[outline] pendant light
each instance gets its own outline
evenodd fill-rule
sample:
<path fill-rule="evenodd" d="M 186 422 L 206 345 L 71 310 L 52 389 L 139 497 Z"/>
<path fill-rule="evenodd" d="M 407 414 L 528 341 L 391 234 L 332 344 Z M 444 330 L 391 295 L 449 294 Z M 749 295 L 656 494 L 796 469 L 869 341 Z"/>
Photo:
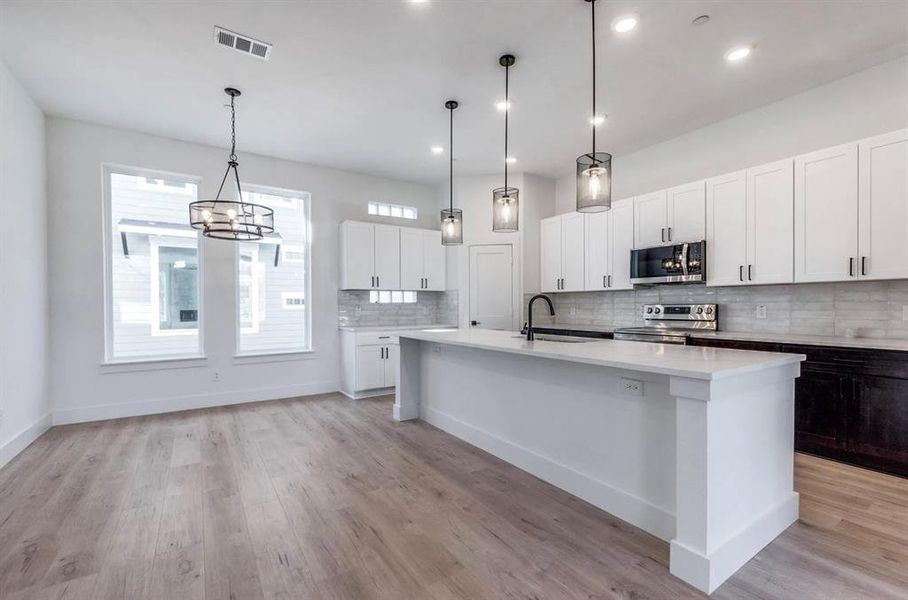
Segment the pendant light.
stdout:
<path fill-rule="evenodd" d="M 504 106 L 505 113 L 504 176 L 504 186 L 493 190 L 493 232 L 509 233 L 518 231 L 519 190 L 508 186 L 508 120 L 510 107 L 509 98 L 509 68 L 514 65 L 516 60 L 513 55 L 507 54 L 500 57 L 499 64 L 505 68 L 505 95 Z"/>
<path fill-rule="evenodd" d="M 591 120 L 592 126 L 592 151 L 577 158 L 576 163 L 576 211 L 581 212 L 601 212 L 611 209 L 611 154 L 596 151 L 596 53 L 595 0 L 584 0 L 591 4 L 592 41 L 592 103 L 593 111 Z"/>
<path fill-rule="evenodd" d="M 244 201 L 237 166 L 235 124 L 235 98 L 242 94 L 238 89 L 227 87 L 224 91 L 230 98 L 231 120 L 231 150 L 228 160 L 227 167 L 215 199 L 192 202 L 189 206 L 190 224 L 193 228 L 201 231 L 204 236 L 212 238 L 239 241 L 259 240 L 274 230 L 273 209 Z M 222 200 L 220 197 L 231 170 L 233 170 L 236 186 L 236 200 Z"/>
<path fill-rule="evenodd" d="M 449 208 L 441 210 L 441 239 L 442 245 L 459 245 L 463 243 L 463 231 L 462 210 L 453 208 L 453 112 L 458 106 L 458 101 L 450 100 L 445 103 L 445 108 L 449 110 L 450 116 L 450 122 L 449 131 L 450 135 L 449 146 L 449 178 L 450 200 Z"/>

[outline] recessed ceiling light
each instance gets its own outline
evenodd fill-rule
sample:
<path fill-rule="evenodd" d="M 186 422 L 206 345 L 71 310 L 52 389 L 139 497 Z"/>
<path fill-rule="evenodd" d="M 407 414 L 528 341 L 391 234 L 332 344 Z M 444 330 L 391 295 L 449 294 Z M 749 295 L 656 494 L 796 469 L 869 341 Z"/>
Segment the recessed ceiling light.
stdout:
<path fill-rule="evenodd" d="M 590 118 L 589 121 L 592 125 L 597 126 L 603 124 L 606 120 L 607 116 L 602 114 L 597 114 Z"/>
<path fill-rule="evenodd" d="M 730 49 L 725 55 L 725 59 L 729 62 L 737 62 L 742 60 L 746 58 L 751 54 L 752 50 L 752 46 L 740 46 Z"/>
<path fill-rule="evenodd" d="M 412 4 L 424 4 L 428 2 L 428 0 L 410 0 L 408 1 Z"/>
<path fill-rule="evenodd" d="M 612 22 L 611 27 L 617 33 L 626 33 L 636 28 L 639 16 L 635 14 L 630 14 L 619 17 Z"/>
<path fill-rule="evenodd" d="M 509 101 L 501 100 L 503 101 L 500 101 L 496 102 L 496 108 L 501 111 L 505 111 L 510 109 L 511 105 Z"/>
<path fill-rule="evenodd" d="M 437 155 L 443 153 L 445 149 L 441 146 L 432 146 L 430 149 L 432 153 Z"/>
<path fill-rule="evenodd" d="M 517 158 L 512 156 L 508 156 L 506 159 L 506 161 L 507 163 L 512 164 L 517 162 Z"/>

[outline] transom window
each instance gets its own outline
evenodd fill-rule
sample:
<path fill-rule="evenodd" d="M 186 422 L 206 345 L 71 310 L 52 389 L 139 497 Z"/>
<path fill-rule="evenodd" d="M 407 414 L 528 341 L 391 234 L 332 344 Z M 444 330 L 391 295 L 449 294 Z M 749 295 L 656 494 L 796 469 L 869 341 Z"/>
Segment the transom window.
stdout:
<path fill-rule="evenodd" d="M 416 207 L 372 201 L 368 203 L 368 215 L 385 216 L 413 220 L 418 219 L 418 212 Z"/>

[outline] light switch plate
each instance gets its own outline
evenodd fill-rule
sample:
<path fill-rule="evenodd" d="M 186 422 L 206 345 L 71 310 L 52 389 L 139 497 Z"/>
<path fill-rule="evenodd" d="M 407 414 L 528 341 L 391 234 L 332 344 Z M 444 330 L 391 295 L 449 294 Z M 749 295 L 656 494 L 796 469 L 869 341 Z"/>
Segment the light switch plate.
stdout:
<path fill-rule="evenodd" d="M 758 319 L 767 319 L 767 307 L 764 305 L 756 305 L 755 316 Z"/>

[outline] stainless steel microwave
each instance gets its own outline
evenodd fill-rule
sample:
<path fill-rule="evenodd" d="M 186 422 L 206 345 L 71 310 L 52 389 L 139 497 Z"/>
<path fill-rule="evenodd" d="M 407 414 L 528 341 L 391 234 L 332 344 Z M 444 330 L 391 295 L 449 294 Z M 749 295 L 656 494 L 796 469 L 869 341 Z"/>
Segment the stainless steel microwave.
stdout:
<path fill-rule="evenodd" d="M 630 279 L 632 284 L 680 283 L 706 283 L 706 241 L 694 242 L 631 250 Z"/>

